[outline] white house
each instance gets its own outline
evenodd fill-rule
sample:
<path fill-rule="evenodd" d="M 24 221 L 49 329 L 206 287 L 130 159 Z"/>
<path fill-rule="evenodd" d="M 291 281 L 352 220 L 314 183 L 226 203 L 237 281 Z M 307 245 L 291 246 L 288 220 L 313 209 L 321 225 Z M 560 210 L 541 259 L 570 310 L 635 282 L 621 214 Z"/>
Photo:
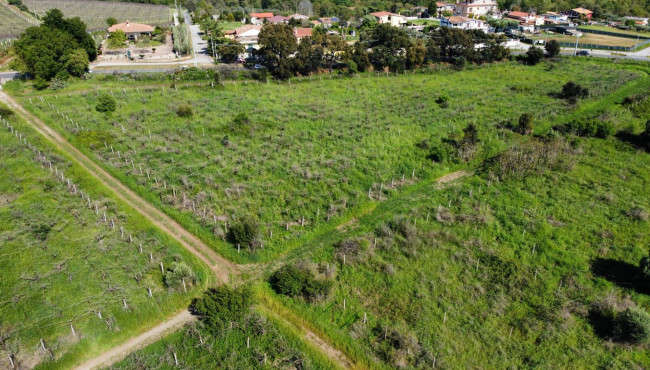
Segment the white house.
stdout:
<path fill-rule="evenodd" d="M 225 36 L 228 38 L 234 39 L 244 46 L 248 50 L 255 49 L 259 49 L 258 38 L 259 34 L 261 30 L 262 26 L 256 25 L 246 25 L 232 30 L 225 31 Z"/>
<path fill-rule="evenodd" d="M 440 18 L 440 27 L 446 27 L 464 29 L 477 29 L 487 31 L 488 28 L 485 22 L 478 19 L 471 18 L 460 16 L 454 16 L 446 18 Z"/>
<path fill-rule="evenodd" d="M 497 3 L 490 0 L 466 0 L 456 4 L 456 13 L 464 17 L 485 15 L 495 13 L 498 11 Z"/>
<path fill-rule="evenodd" d="M 407 18 L 401 15 L 389 12 L 384 12 L 380 12 L 370 13 L 370 15 L 374 16 L 377 20 L 379 24 L 389 24 L 395 27 L 400 27 L 404 26 L 407 22 Z"/>

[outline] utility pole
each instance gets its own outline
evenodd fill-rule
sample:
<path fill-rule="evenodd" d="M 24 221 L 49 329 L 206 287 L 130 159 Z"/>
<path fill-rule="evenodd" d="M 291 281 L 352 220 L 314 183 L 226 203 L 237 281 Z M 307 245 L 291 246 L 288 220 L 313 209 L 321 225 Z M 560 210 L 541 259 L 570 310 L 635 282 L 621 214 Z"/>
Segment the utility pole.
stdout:
<path fill-rule="evenodd" d="M 576 40 L 575 48 L 574 52 L 574 56 L 577 55 L 577 51 L 579 40 L 580 35 L 581 37 L 581 33 L 579 33 L 575 36 L 577 37 Z"/>

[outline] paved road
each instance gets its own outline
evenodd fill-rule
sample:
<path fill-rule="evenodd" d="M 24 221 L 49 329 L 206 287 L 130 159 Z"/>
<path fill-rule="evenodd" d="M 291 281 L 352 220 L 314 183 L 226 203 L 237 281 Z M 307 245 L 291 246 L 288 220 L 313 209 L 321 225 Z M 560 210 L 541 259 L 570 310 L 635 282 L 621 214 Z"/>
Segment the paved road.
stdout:
<path fill-rule="evenodd" d="M 193 50 L 194 62 L 195 66 L 207 64 L 213 64 L 213 58 L 208 54 L 207 47 L 207 42 L 201 38 L 202 33 L 200 29 L 199 25 L 192 25 L 191 18 L 187 12 L 185 12 L 185 23 L 189 25 L 191 36 Z"/>

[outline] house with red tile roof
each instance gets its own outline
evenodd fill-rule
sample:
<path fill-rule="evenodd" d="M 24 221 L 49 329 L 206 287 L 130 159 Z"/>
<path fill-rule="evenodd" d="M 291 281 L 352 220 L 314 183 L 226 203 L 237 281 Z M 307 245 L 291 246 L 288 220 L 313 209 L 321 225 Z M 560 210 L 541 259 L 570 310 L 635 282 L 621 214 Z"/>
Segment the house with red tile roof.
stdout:
<path fill-rule="evenodd" d="M 370 13 L 370 15 L 375 17 L 379 24 L 389 24 L 395 27 L 401 27 L 407 23 L 407 18 L 401 15 L 389 12 L 381 11 L 383 12 L 378 12 Z"/>
<path fill-rule="evenodd" d="M 270 23 L 276 24 L 279 23 L 287 23 L 290 19 L 289 17 L 279 16 L 281 15 L 277 15 L 269 18 L 266 18 L 267 22 Z"/>
<path fill-rule="evenodd" d="M 262 25 L 265 19 L 271 18 L 274 17 L 274 14 L 270 12 L 265 12 L 267 13 L 250 13 L 251 24 L 256 25 Z"/>
<path fill-rule="evenodd" d="M 151 34 L 154 30 L 154 27 L 146 24 L 133 23 L 128 20 L 123 23 L 116 24 L 108 28 L 108 33 L 113 33 L 119 30 L 124 31 L 128 39 L 134 40 L 144 35 L 151 36 Z"/>
<path fill-rule="evenodd" d="M 587 20 L 591 20 L 592 14 L 593 16 L 593 11 L 580 7 L 578 8 L 572 9 L 569 13 L 569 17 L 574 18 L 581 18 L 583 17 L 587 19 Z"/>
<path fill-rule="evenodd" d="M 491 0 L 466 0 L 456 4 L 456 14 L 466 17 L 477 16 L 485 15 L 497 12 L 498 8 L 497 3 Z"/>
<path fill-rule="evenodd" d="M 303 38 L 309 37 L 312 37 L 312 33 L 313 29 L 311 28 L 294 28 L 293 31 L 294 36 L 295 36 L 299 43 Z"/>

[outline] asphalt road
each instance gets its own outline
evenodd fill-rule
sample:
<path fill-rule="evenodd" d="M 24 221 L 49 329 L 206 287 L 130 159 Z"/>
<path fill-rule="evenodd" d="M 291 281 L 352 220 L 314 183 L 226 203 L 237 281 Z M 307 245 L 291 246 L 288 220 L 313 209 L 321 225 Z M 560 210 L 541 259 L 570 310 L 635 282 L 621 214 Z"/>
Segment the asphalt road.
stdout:
<path fill-rule="evenodd" d="M 185 23 L 189 26 L 191 35 L 192 46 L 193 50 L 194 64 L 196 66 L 206 64 L 213 64 L 213 58 L 208 54 L 207 47 L 207 42 L 201 38 L 202 33 L 199 25 L 193 25 L 191 22 L 191 18 L 187 12 L 184 15 L 185 19 Z"/>

